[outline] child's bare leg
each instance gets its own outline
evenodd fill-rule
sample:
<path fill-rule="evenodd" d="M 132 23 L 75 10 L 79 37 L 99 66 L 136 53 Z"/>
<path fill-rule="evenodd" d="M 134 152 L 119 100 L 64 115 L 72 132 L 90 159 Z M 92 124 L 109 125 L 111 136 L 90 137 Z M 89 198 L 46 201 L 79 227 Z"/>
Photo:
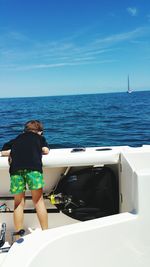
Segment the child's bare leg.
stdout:
<path fill-rule="evenodd" d="M 24 212 L 25 198 L 25 194 L 24 192 L 16 195 L 14 195 L 14 223 L 16 231 L 18 231 L 22 229 L 23 229 Z"/>
<path fill-rule="evenodd" d="M 42 188 L 35 190 L 31 190 L 32 198 L 32 200 L 34 204 L 37 214 L 42 230 L 48 229 L 48 216 L 44 201 L 43 196 L 43 192 Z"/>

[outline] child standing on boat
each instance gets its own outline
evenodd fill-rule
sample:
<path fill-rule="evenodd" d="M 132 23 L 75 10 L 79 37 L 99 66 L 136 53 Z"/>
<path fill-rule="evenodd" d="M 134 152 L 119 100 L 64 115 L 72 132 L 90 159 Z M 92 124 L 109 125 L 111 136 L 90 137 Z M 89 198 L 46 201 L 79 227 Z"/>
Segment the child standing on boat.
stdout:
<path fill-rule="evenodd" d="M 26 184 L 28 185 L 29 190 L 31 190 L 33 204 L 34 204 L 41 227 L 43 230 L 48 228 L 48 217 L 47 212 L 43 198 L 43 191 L 44 183 L 42 167 L 42 154 L 48 154 L 49 150 L 48 145 L 44 136 L 42 136 L 43 130 L 43 126 L 41 122 L 37 120 L 27 121 L 24 128 L 24 132 L 16 137 L 15 139 L 11 140 L 3 146 L 2 151 L 2 156 L 9 156 L 9 160 L 10 168 L 9 170 L 10 174 L 10 191 L 14 196 L 14 224 L 17 232 L 18 230 L 23 229 L 24 213 L 25 196 Z"/>

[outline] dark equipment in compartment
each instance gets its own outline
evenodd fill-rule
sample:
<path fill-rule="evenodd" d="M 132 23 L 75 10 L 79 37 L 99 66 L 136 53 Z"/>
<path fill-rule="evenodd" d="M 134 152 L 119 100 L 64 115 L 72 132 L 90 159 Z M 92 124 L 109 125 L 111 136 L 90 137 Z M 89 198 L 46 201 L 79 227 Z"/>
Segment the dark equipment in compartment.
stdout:
<path fill-rule="evenodd" d="M 107 167 L 90 167 L 78 170 L 73 170 L 73 168 L 69 171 L 67 175 L 63 176 L 54 192 L 53 198 L 57 198 L 56 206 L 61 210 L 67 215 L 75 219 L 82 221 L 98 218 L 115 214 L 119 213 L 119 197 L 118 182 L 117 178 L 111 168 Z"/>

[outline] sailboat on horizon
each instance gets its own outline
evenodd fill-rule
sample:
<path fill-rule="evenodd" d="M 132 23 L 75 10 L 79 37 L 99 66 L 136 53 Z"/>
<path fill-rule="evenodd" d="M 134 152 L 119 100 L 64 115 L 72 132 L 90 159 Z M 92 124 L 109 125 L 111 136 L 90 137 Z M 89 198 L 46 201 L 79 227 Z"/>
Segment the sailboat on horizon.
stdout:
<path fill-rule="evenodd" d="M 128 77 L 128 86 L 127 93 L 132 93 L 133 91 L 130 87 L 129 74 Z"/>

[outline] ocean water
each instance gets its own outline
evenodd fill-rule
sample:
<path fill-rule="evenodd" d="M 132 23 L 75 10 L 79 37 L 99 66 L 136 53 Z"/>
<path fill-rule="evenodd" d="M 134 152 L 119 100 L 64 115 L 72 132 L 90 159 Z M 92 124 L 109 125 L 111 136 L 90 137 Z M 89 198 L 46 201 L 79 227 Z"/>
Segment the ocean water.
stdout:
<path fill-rule="evenodd" d="M 109 146 L 127 145 L 132 146 L 140 146 L 144 144 L 150 144 L 150 91 L 134 92 L 132 94 L 122 93 L 95 94 L 85 95 L 62 96 L 19 98 L 0 99 L 0 150 L 3 144 L 23 131 L 23 126 L 26 121 L 34 119 L 42 120 L 45 128 L 44 134 L 51 148 L 74 147 Z"/>

